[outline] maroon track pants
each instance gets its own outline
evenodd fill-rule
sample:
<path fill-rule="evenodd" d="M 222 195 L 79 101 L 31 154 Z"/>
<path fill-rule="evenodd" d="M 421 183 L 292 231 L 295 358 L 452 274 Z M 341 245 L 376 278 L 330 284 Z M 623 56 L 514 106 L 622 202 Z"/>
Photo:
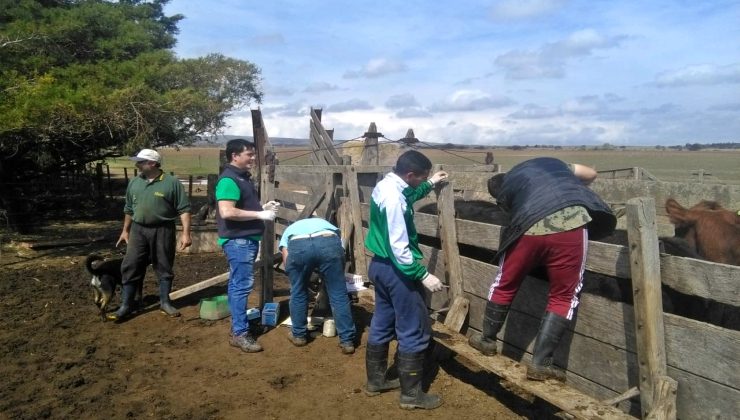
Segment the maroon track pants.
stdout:
<path fill-rule="evenodd" d="M 585 226 L 569 231 L 540 236 L 522 235 L 500 258 L 498 272 L 489 290 L 488 299 L 495 304 L 508 305 L 512 302 L 523 280 L 532 269 L 541 265 L 545 267 L 550 284 L 546 311 L 554 313 L 571 320 L 579 303 L 578 295 L 582 287 L 583 276 L 588 248 L 588 234 Z"/>

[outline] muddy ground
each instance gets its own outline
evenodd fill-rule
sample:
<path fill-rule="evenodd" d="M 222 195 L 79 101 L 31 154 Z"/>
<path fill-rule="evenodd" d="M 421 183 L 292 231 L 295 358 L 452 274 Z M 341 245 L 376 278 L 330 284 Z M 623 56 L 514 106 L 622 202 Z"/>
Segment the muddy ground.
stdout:
<path fill-rule="evenodd" d="M 44 228 L 31 237 L 2 236 L 0 256 L 0 375 L 4 380 L 0 392 L 0 418 L 185 418 L 190 419 L 235 418 L 281 419 L 302 418 L 394 419 L 399 418 L 448 419 L 452 418 L 479 419 L 550 418 L 555 411 L 544 403 L 514 392 L 489 373 L 479 371 L 458 357 L 442 362 L 428 378 L 430 391 L 442 395 L 445 404 L 436 410 L 408 412 L 399 408 L 397 391 L 370 398 L 361 391 L 365 378 L 364 351 L 372 307 L 363 303 L 353 304 L 353 315 L 362 337 L 355 355 L 341 355 L 337 338 L 316 337 L 307 347 L 297 348 L 288 343 L 286 326 L 272 329 L 258 337 L 266 351 L 255 354 L 246 354 L 228 345 L 229 319 L 207 321 L 199 319 L 198 299 L 226 293 L 222 285 L 175 302 L 182 312 L 181 318 L 168 318 L 153 308 L 122 324 L 101 321 L 97 315 L 83 261 L 88 252 L 117 253 L 112 248 L 120 228 L 119 222 L 96 224 L 66 222 Z M 227 271 L 224 256 L 217 254 L 177 255 L 175 285 L 178 289 Z M 89 238 L 94 243 L 33 251 L 22 244 L 61 238 Z M 276 273 L 274 294 L 277 301 L 285 301 L 290 293 L 286 277 Z M 145 303 L 157 304 L 156 284 L 150 270 L 145 285 Z M 249 300 L 255 306 L 258 289 Z M 287 302 L 283 303 L 283 317 L 287 316 Z"/>

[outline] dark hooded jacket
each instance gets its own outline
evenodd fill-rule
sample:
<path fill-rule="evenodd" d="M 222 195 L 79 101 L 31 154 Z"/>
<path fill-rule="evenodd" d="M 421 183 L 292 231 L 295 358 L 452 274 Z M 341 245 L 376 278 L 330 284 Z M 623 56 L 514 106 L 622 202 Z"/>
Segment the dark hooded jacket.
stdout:
<path fill-rule="evenodd" d="M 586 208 L 592 220 L 587 226 L 590 239 L 597 239 L 610 235 L 616 226 L 616 219 L 610 207 L 595 193 L 578 179 L 565 162 L 554 158 L 543 157 L 529 160 L 514 166 L 505 176 L 500 192 L 496 198 L 499 205 L 511 215 L 511 222 L 502 228 L 499 249 L 494 261 L 498 261 L 503 252 L 537 222 L 563 208 L 578 205 Z"/>

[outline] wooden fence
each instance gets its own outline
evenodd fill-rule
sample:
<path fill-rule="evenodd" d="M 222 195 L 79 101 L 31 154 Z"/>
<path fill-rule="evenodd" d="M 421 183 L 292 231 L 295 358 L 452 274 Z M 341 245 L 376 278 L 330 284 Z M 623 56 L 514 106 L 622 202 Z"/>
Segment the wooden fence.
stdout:
<path fill-rule="evenodd" d="M 733 418 L 740 410 L 740 332 L 659 311 L 660 305 L 660 284 L 685 294 L 736 307 L 740 306 L 740 268 L 657 253 L 657 220 L 666 197 L 688 197 L 683 204 L 692 206 L 696 199 L 714 199 L 738 207 L 738 190 L 734 187 L 667 183 L 616 178 L 597 180 L 592 188 L 608 201 L 625 205 L 631 246 L 590 241 L 586 270 L 596 275 L 608 277 L 635 293 L 634 305 L 583 292 L 577 317 L 556 355 L 556 362 L 567 369 L 568 385 L 597 400 L 605 401 L 632 415 L 671 418 Z M 349 165 L 330 148 L 331 136 L 321 126 L 319 113 L 313 112 L 310 125 L 314 147 L 313 166 L 294 166 L 268 165 L 262 169 L 263 199 L 278 199 L 283 203 L 274 226 L 275 243 L 290 223 L 313 214 L 334 221 L 340 227 L 353 272 L 365 275 L 370 258 L 363 245 L 368 223 L 368 204 L 373 186 L 392 168 L 385 166 Z M 465 332 L 480 330 L 489 285 L 498 268 L 489 261 L 499 245 L 500 226 L 455 218 L 452 200 L 487 198 L 485 182 L 497 166 L 475 166 L 437 166 L 451 173 L 449 185 L 431 194 L 432 198 L 419 204 L 440 200 L 438 214 L 416 213 L 415 221 L 419 234 L 429 239 L 422 247 L 427 268 L 450 284 L 449 294 L 437 293 L 428 299 L 432 311 L 448 306 L 456 295 L 468 298 L 469 309 Z M 499 335 L 503 340 L 502 354 L 517 362 L 530 360 L 533 343 L 546 302 L 547 286 L 545 281 L 530 276 L 525 281 L 513 304 L 504 328 Z M 578 417 L 589 417 L 564 398 L 548 400 Z M 473 246 L 489 258 L 460 255 L 460 246 Z M 276 251 L 274 243 L 263 249 L 263 256 L 271 255 Z M 450 347 L 465 352 L 466 344 L 456 343 Z M 597 416 L 613 417 L 611 411 L 597 411 Z M 538 392 L 530 381 L 523 381 L 529 391 Z M 548 391 L 537 395 L 547 399 Z"/>

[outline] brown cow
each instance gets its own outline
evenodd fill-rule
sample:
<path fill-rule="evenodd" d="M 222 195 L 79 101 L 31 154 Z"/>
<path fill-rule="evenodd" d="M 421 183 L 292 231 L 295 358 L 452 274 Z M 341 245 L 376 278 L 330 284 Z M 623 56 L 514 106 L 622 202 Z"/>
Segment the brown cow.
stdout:
<path fill-rule="evenodd" d="M 689 209 L 683 207 L 675 200 L 669 197 L 665 206 L 671 222 L 676 226 L 676 237 L 683 238 L 703 258 L 710 261 L 734 265 L 740 265 L 740 217 L 737 213 L 723 208 L 716 202 L 704 200 Z"/>

